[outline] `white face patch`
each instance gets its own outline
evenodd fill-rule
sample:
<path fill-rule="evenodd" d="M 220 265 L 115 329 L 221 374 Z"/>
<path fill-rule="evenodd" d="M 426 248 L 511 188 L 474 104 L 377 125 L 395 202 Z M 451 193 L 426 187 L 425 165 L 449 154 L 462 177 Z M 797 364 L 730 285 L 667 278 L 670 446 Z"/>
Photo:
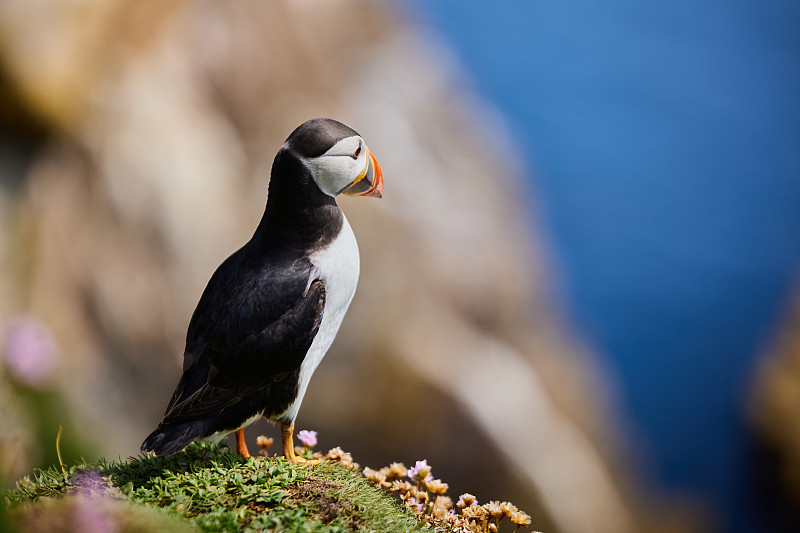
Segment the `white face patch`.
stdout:
<path fill-rule="evenodd" d="M 348 185 L 365 172 L 368 163 L 367 148 L 361 136 L 352 136 L 339 141 L 324 154 L 314 158 L 300 158 L 309 169 L 315 182 L 322 191 L 331 196 L 335 196 L 346 189 Z"/>

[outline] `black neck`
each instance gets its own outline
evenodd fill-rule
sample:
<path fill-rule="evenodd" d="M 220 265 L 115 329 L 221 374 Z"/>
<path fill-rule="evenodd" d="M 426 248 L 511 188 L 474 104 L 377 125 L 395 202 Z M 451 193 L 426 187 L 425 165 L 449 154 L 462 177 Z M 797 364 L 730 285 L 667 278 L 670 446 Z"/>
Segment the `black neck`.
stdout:
<path fill-rule="evenodd" d="M 288 251 L 303 253 L 326 246 L 338 235 L 343 223 L 343 215 L 334 198 L 322 192 L 313 180 L 309 169 L 294 155 L 284 148 L 279 151 L 273 163 L 267 203 L 264 214 L 252 240 L 267 246 L 277 246 Z"/>

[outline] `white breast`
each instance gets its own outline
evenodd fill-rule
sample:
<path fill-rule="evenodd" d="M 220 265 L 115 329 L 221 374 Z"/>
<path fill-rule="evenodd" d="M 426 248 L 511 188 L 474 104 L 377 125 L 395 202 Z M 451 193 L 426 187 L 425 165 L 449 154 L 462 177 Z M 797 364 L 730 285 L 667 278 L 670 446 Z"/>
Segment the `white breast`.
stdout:
<path fill-rule="evenodd" d="M 321 273 L 320 278 L 325 285 L 326 297 L 322 321 L 318 331 L 301 366 L 299 378 L 297 399 L 278 418 L 295 419 L 309 382 L 313 373 L 330 347 L 340 326 L 356 290 L 359 274 L 360 265 L 358 247 L 350 224 L 343 214 L 343 225 L 339 236 L 324 250 L 315 253 L 309 258 Z"/>

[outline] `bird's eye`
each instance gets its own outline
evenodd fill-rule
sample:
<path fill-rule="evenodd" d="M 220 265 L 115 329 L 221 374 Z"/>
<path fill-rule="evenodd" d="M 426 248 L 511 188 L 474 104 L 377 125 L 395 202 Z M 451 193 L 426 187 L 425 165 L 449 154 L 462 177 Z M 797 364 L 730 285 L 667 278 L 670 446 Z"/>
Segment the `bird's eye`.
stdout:
<path fill-rule="evenodd" d="M 356 159 L 359 157 L 362 147 L 360 142 L 358 146 L 358 147 L 354 153 L 350 156 L 354 159 Z"/>

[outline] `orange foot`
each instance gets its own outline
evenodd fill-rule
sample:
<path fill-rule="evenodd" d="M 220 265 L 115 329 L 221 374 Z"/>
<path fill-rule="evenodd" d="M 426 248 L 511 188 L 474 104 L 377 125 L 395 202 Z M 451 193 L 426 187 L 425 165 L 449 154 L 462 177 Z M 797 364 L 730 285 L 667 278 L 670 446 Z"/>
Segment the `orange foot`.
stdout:
<path fill-rule="evenodd" d="M 288 425 L 281 423 L 280 426 L 281 432 L 282 446 L 285 458 L 291 462 L 295 463 L 312 464 L 319 464 L 320 461 L 316 460 L 308 460 L 295 454 L 293 440 L 294 424 Z"/>

